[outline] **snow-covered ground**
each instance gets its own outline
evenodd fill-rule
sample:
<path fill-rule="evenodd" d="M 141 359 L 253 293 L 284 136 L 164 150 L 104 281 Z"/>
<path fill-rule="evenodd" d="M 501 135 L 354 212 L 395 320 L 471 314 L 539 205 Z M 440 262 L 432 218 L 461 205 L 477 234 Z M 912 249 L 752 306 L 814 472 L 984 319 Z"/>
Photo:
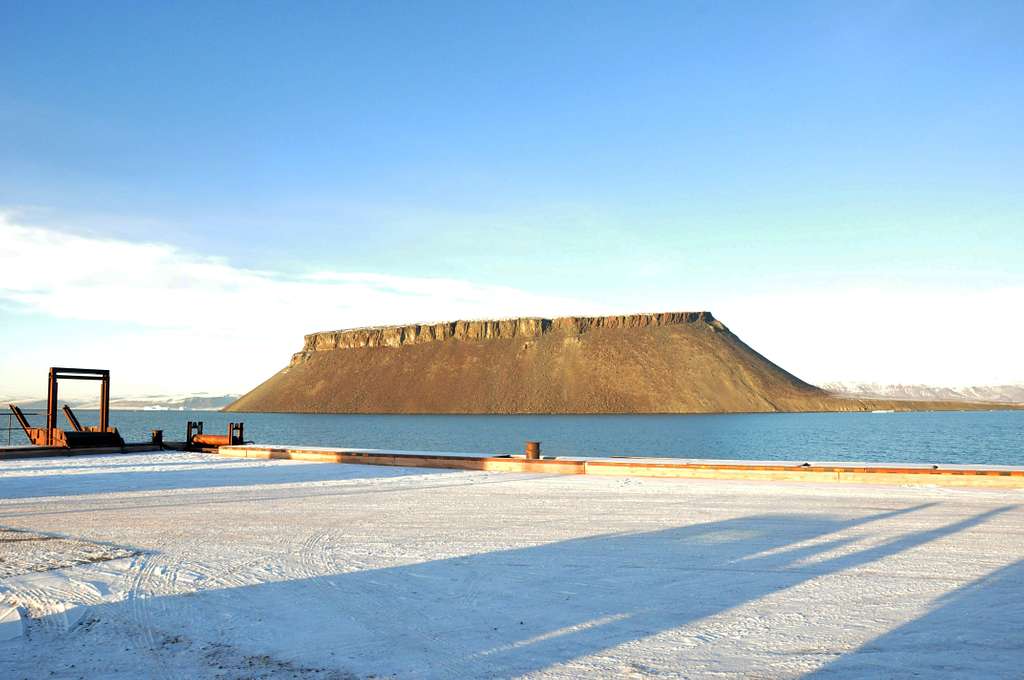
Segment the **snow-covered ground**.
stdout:
<path fill-rule="evenodd" d="M 1024 664 L 1024 492 L 715 481 L 544 476 L 215 458 L 201 454 L 166 453 L 1 462 L 0 476 L 0 678 L 362 678 L 583 677 L 1020 677 Z"/>
<path fill-rule="evenodd" d="M 822 389 L 842 395 L 858 397 L 923 400 L 956 401 L 975 401 L 1001 403 L 1024 403 L 1024 384 L 955 386 L 940 386 L 917 384 L 896 384 L 845 382 L 830 382 L 819 384 Z"/>

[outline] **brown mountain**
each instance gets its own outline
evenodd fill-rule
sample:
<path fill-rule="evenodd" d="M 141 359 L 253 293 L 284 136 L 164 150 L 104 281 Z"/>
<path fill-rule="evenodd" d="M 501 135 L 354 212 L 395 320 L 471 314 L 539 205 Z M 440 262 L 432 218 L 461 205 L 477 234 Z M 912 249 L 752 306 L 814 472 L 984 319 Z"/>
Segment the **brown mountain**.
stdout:
<path fill-rule="evenodd" d="M 950 408 L 971 408 L 963 403 L 888 401 L 840 398 L 800 380 L 753 350 L 706 311 L 599 317 L 529 318 L 364 328 L 310 334 L 289 365 L 231 405 L 226 410 L 247 411 L 343 413 L 693 413 Z"/>

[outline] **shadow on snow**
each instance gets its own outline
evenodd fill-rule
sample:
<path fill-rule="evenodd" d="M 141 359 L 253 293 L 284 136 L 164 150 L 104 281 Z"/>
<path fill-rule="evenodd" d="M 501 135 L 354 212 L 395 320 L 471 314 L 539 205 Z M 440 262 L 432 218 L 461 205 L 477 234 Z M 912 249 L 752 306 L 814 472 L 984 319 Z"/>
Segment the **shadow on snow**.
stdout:
<path fill-rule="evenodd" d="M 335 572 L 325 576 L 220 587 L 183 596 L 153 596 L 99 608 L 98 617 L 124 618 L 142 606 L 154 631 L 149 640 L 185 633 L 208 644 L 228 642 L 250 652 L 299 663 L 327 657 L 340 668 L 405 676 L 448 677 L 505 677 L 534 672 L 690 624 L 825 575 L 860 567 L 977 526 L 1012 507 L 995 509 L 944 525 L 901 535 L 863 549 L 849 550 L 860 536 L 841 532 L 927 508 L 929 504 L 849 519 L 818 515 L 761 515 L 642 533 L 611 534 L 386 568 L 360 569 L 356 557 L 325 550 L 301 556 L 310 562 L 310 572 Z M 972 622 L 961 617 L 963 607 L 981 616 L 1002 616 L 1013 606 L 1013 623 L 1020 623 L 1019 597 L 1012 592 L 1021 585 L 1020 563 L 1005 573 L 954 594 L 939 609 L 893 633 L 902 645 L 924 637 L 936 646 L 954 646 Z M 822 673 L 859 668 L 858 652 L 839 660 Z M 180 651 L 165 649 L 160 656 L 171 674 Z M 1017 628 L 1008 630 L 1002 644 L 1013 645 Z"/>
<path fill-rule="evenodd" d="M 134 466 L 138 469 L 115 469 L 96 472 L 69 474 L 60 466 L 44 470 L 53 474 L 0 477 L 0 498 L 5 500 L 97 494 L 215 488 L 220 487 L 245 487 L 374 478 L 393 478 L 406 476 L 439 475 L 458 471 L 453 470 L 356 465 L 346 465 L 277 461 L 268 465 L 242 465 L 244 459 L 224 459 L 210 456 L 208 460 L 196 461 L 191 469 L 169 469 L 161 463 L 148 463 L 157 467 Z M 124 457 L 124 466 L 132 466 L 131 458 Z M 7 469 L 16 472 L 20 469 L 13 466 Z"/>
<path fill-rule="evenodd" d="M 1024 677 L 1024 560 L 1019 560 L 939 598 L 928 613 L 890 631 L 807 676 L 816 680 L 846 677 L 904 678 L 930 676 L 975 678 Z"/>

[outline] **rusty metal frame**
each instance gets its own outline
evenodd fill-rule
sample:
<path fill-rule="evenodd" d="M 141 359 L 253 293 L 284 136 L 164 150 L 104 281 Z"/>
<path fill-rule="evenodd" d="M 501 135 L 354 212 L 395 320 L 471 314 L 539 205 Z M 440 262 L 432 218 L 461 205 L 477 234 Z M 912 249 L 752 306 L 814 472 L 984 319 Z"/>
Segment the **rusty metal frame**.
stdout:
<path fill-rule="evenodd" d="M 83 432 L 85 430 L 69 405 L 65 404 L 63 407 L 63 411 L 65 416 L 73 430 L 77 432 Z"/>
<path fill-rule="evenodd" d="M 22 428 L 27 434 L 31 426 L 30 425 L 24 413 L 21 408 L 14 404 L 9 404 L 10 409 Z"/>
<path fill-rule="evenodd" d="M 47 396 L 46 429 L 46 445 L 54 445 L 54 432 L 57 428 L 58 382 L 62 379 L 69 380 L 89 380 L 100 381 L 100 402 L 98 431 L 106 433 L 109 429 L 110 371 L 106 369 L 93 369 L 58 367 L 50 367 L 49 374 Z M 81 431 L 81 426 L 75 427 L 78 419 L 69 413 L 70 409 L 65 408 L 65 412 L 75 431 Z"/>
<path fill-rule="evenodd" d="M 31 443 L 37 446 L 59 447 L 84 446 L 86 439 L 97 440 L 90 433 L 108 433 L 113 436 L 107 438 L 107 445 L 123 446 L 123 441 L 115 428 L 109 426 L 110 378 L 110 371 L 105 369 L 90 369 L 59 367 L 50 367 L 49 372 L 47 392 L 46 426 L 41 428 L 31 427 L 20 408 L 13 404 L 9 405 L 11 411 Z M 57 418 L 59 390 L 60 379 L 87 380 L 100 381 L 100 396 L 99 425 L 95 427 L 83 427 L 69 406 L 65 405 L 63 411 L 71 426 L 74 436 L 58 427 Z"/>

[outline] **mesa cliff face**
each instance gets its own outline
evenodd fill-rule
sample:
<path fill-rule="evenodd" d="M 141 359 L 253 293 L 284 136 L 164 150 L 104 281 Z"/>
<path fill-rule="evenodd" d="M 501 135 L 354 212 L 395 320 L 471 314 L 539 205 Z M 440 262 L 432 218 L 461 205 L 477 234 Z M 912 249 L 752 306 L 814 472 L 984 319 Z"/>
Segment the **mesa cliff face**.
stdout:
<path fill-rule="evenodd" d="M 703 323 L 719 330 L 727 329 L 708 312 L 678 312 L 674 313 L 645 314 L 596 317 L 565 317 L 550 319 L 536 317 L 496 320 L 478 320 L 361 328 L 313 333 L 305 336 L 303 350 L 293 356 L 292 366 L 309 358 L 311 352 L 328 350 L 370 347 L 396 347 L 448 340 L 489 340 L 537 338 L 547 333 L 566 333 L 579 335 L 595 329 L 632 329 L 679 324 Z"/>
<path fill-rule="evenodd" d="M 750 348 L 707 311 L 596 317 L 532 318 L 451 322 L 352 329 L 309 334 L 289 365 L 230 406 L 228 410 L 330 413 L 691 413 L 888 409 L 878 402 L 838 398 L 793 376 Z"/>

